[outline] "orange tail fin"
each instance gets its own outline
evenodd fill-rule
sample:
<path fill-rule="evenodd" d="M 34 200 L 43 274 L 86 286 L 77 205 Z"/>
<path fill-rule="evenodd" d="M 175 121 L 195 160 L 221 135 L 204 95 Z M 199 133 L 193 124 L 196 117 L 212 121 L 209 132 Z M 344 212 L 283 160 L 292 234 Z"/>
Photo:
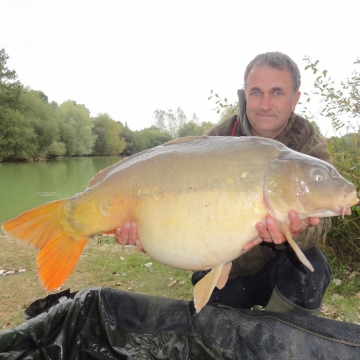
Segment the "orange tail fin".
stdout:
<path fill-rule="evenodd" d="M 83 236 L 73 237 L 65 230 L 61 222 L 61 209 L 66 200 L 59 200 L 38 207 L 28 211 L 11 220 L 4 223 L 2 229 L 5 233 L 12 237 L 26 242 L 41 250 L 37 257 L 37 264 L 39 277 L 46 290 L 50 291 L 61 286 L 73 270 L 79 258 L 85 244 L 88 238 Z"/>

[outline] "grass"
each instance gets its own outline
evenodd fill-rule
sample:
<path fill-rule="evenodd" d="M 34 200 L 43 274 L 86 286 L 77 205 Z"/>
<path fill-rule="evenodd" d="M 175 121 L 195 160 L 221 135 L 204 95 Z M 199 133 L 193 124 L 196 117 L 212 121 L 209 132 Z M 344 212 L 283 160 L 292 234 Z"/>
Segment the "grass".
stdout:
<path fill-rule="evenodd" d="M 147 255 L 140 252 L 134 246 L 120 246 L 116 244 L 111 236 L 98 236 L 90 239 L 87 244 L 74 271 L 61 289 L 70 288 L 71 292 L 94 286 L 108 287 L 122 290 L 178 299 L 188 300 L 192 298 L 191 272 L 168 267 L 155 261 Z M 34 301 L 48 295 L 42 287 L 37 277 L 36 262 L 37 251 L 23 243 L 12 240 L 0 234 L 0 270 L 15 271 L 12 275 L 0 275 L 0 330 L 19 326 L 24 320 L 24 310 Z M 333 279 L 325 295 L 321 316 L 335 320 L 360 323 L 360 272 L 358 273 L 355 266 L 341 264 L 334 255 L 325 249 L 326 255 L 333 270 Z M 24 268 L 25 272 L 18 272 Z"/>
<path fill-rule="evenodd" d="M 332 280 L 324 296 L 322 314 L 323 316 L 337 320 L 356 323 L 360 323 L 360 272 L 357 271 L 358 268 L 355 262 L 349 262 L 345 265 L 344 263 L 339 261 L 337 257 L 332 253 L 331 248 L 325 248 L 323 250 L 333 271 Z"/>
<path fill-rule="evenodd" d="M 91 238 L 86 245 L 78 263 L 74 271 L 64 284 L 62 289 L 70 288 L 71 292 L 94 286 L 106 287 L 158 296 L 188 300 L 192 299 L 192 286 L 190 280 L 191 272 L 168 267 L 155 261 L 147 255 L 140 252 L 134 246 L 120 246 L 116 244 L 111 236 Z M 24 243 L 12 240 L 0 234 L 0 270 L 15 271 L 12 275 L 0 275 L 0 330 L 15 327 L 24 322 L 24 310 L 35 300 L 46 297 L 49 293 L 44 290 L 38 279 L 36 265 L 36 259 L 37 251 Z M 25 268 L 25 272 L 17 272 Z"/>

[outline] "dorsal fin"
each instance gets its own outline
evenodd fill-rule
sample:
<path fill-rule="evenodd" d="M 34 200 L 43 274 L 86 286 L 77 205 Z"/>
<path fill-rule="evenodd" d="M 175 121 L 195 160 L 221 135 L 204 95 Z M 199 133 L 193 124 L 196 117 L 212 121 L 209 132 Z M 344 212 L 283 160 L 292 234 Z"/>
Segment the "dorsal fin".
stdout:
<path fill-rule="evenodd" d="M 118 166 L 118 162 L 114 164 L 101 170 L 92 178 L 87 186 L 87 188 L 89 188 L 93 186 L 102 181 L 111 170 Z"/>
<path fill-rule="evenodd" d="M 204 140 L 210 138 L 210 136 L 202 135 L 198 135 L 200 136 L 190 136 L 178 138 L 171 140 L 163 144 L 164 146 L 173 144 L 189 142 L 197 140 Z"/>
<path fill-rule="evenodd" d="M 108 174 L 111 171 L 118 166 L 120 162 L 128 161 L 130 159 L 134 156 L 138 155 L 140 153 L 137 153 L 122 160 L 110 166 L 99 171 L 90 181 L 87 187 L 88 188 L 89 188 L 95 185 L 103 180 Z M 173 139 L 163 144 L 164 146 L 173 144 L 177 144 L 189 142 L 197 140 L 202 140 L 210 138 L 210 136 L 202 135 L 198 135 L 200 136 L 191 136 Z M 150 150 L 152 149 L 147 149 Z"/>

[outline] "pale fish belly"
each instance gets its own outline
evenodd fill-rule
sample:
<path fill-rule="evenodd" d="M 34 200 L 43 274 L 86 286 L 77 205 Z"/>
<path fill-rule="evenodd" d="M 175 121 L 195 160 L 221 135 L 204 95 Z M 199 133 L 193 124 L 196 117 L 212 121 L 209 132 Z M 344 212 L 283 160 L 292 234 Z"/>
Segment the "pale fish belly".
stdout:
<path fill-rule="evenodd" d="M 138 204 L 135 215 L 138 226 L 138 233 L 142 244 L 148 254 L 156 260 L 167 265 L 178 268 L 195 270 L 204 269 L 231 261 L 241 255 L 244 245 L 258 236 L 255 226 L 256 223 L 263 220 L 267 212 L 262 200 L 262 193 L 245 194 L 234 191 L 222 191 L 218 189 L 189 193 L 160 195 L 143 198 Z"/>

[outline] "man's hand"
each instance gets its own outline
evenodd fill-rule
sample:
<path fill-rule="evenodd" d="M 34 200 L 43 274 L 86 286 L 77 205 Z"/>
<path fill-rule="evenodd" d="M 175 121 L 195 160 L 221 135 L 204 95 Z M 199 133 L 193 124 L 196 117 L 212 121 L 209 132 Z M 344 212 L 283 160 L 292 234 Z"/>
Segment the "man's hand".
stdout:
<path fill-rule="evenodd" d="M 115 233 L 115 240 L 118 244 L 123 245 L 136 245 L 140 251 L 144 252 L 145 254 L 145 251 L 137 237 L 137 233 L 136 224 L 135 222 L 125 222 L 123 226 L 123 228 L 116 228 Z"/>
<path fill-rule="evenodd" d="M 244 246 L 244 250 L 248 250 L 264 241 L 269 243 L 280 244 L 286 242 L 286 238 L 280 231 L 277 226 L 276 221 L 273 217 L 269 216 L 265 217 L 266 226 L 261 222 L 256 223 L 256 228 L 259 234 L 259 237 Z M 289 228 L 291 234 L 293 238 L 295 238 L 305 231 L 308 226 L 315 226 L 319 223 L 320 219 L 318 217 L 314 217 L 308 218 L 304 220 L 300 220 L 298 213 L 294 210 L 290 210 L 288 214 L 289 219 L 290 223 Z"/>

